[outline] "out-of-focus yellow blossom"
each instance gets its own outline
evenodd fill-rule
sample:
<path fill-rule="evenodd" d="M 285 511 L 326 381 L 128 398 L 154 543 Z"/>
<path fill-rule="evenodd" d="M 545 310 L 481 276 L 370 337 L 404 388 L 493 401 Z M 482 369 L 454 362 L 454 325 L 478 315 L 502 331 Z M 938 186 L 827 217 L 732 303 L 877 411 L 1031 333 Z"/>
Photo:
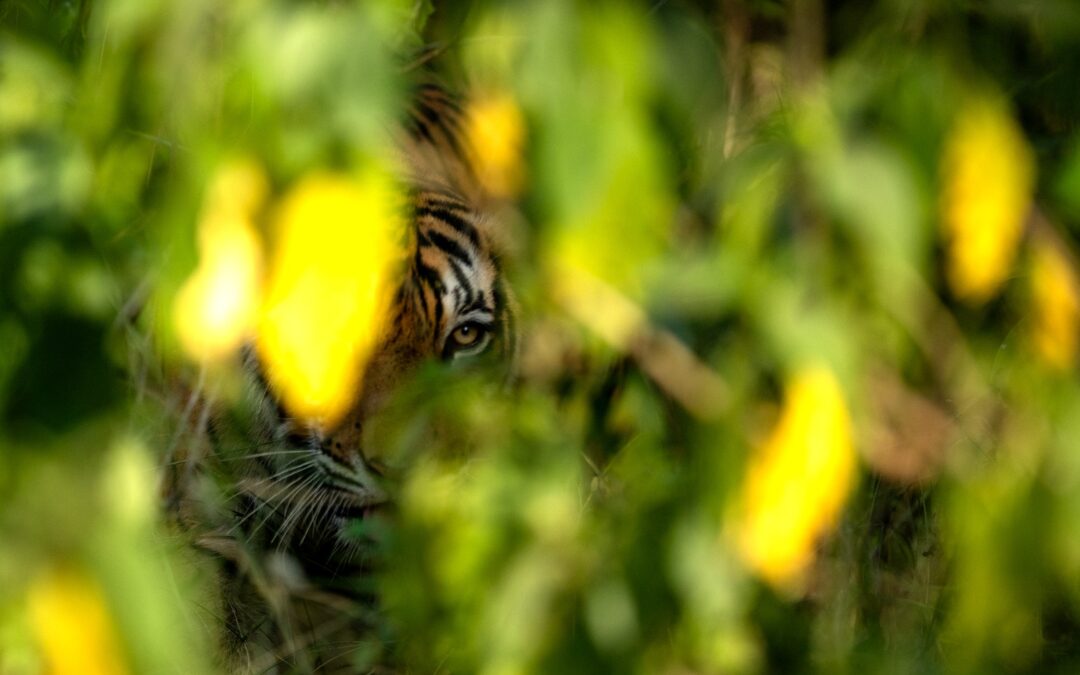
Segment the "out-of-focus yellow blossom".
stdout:
<path fill-rule="evenodd" d="M 474 163 L 478 178 L 485 189 L 497 196 L 512 197 L 519 191 L 524 179 L 523 155 L 526 127 L 523 114 L 514 97 L 507 91 L 479 95 L 470 102 L 466 111 L 466 136 L 474 154 Z"/>
<path fill-rule="evenodd" d="M 784 404 L 778 424 L 753 458 L 745 480 L 739 521 L 736 526 L 737 545 L 746 563 L 774 586 L 787 589 L 797 585 L 813 557 L 815 541 L 835 523 L 853 485 L 856 462 L 849 416 L 840 387 L 831 371 L 825 367 L 813 366 L 797 372 L 788 384 Z"/>
<path fill-rule="evenodd" d="M 404 230 L 396 186 L 387 174 L 372 169 L 358 178 L 325 173 L 307 176 L 285 197 L 276 221 L 275 251 L 256 344 L 267 368 L 269 380 L 291 412 L 313 424 L 332 426 L 348 409 L 358 386 L 362 367 L 376 345 L 389 298 L 391 274 L 399 259 L 396 241 Z"/>
<path fill-rule="evenodd" d="M 240 162 L 225 166 L 211 182 L 198 227 L 199 265 L 178 292 L 174 306 L 174 323 L 181 348 L 193 359 L 203 362 L 218 361 L 230 355 L 252 334 L 259 305 L 263 261 L 262 246 L 254 221 L 266 198 L 267 182 L 262 170 L 252 162 Z"/>
<path fill-rule="evenodd" d="M 956 297 L 975 303 L 986 301 L 995 293 L 1010 271 L 1031 199 L 1035 175 L 1033 156 L 1024 136 L 1001 103 L 990 99 L 980 99 L 965 106 L 960 112 L 946 143 L 942 164 L 943 191 L 942 198 L 942 223 L 947 245 L 947 279 Z"/>
<path fill-rule="evenodd" d="M 1032 338 L 1035 349 L 1042 359 L 1052 367 L 1064 370 L 1072 367 L 1076 361 L 1080 324 L 1080 301 L 1077 276 L 1062 251 L 1051 243 L 1039 240 L 1034 244 L 1032 255 L 1031 288 L 1034 310 Z"/>
<path fill-rule="evenodd" d="M 53 675 L 113 675 L 127 672 L 112 619 L 100 590 L 92 580 L 81 573 L 68 569 L 45 573 L 29 589 L 28 602 L 30 620 L 49 673 Z"/>

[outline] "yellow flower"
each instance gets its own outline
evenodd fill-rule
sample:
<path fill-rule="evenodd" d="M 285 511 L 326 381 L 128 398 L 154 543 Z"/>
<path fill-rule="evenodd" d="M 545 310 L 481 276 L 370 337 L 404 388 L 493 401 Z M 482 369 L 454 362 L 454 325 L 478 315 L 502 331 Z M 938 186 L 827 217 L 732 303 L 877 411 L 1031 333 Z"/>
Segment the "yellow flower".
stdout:
<path fill-rule="evenodd" d="M 479 96 L 470 102 L 466 111 L 466 136 L 473 153 L 474 167 L 481 185 L 492 194 L 503 197 L 512 197 L 520 190 L 524 175 L 522 155 L 524 146 L 526 128 L 523 114 L 513 96 L 505 91 Z"/>
<path fill-rule="evenodd" d="M 121 653 L 114 625 L 99 588 L 83 574 L 70 570 L 63 570 L 44 574 L 29 589 L 29 619 L 47 665 L 47 671 L 53 675 L 113 675 L 127 672 Z"/>
<path fill-rule="evenodd" d="M 835 524 L 854 482 L 856 461 L 848 412 L 839 386 L 831 371 L 821 365 L 798 371 L 788 384 L 781 416 L 770 436 L 751 460 L 742 495 L 740 518 L 736 527 L 736 544 L 746 563 L 771 584 L 781 588 L 796 586 L 812 559 L 816 540 Z"/>
<path fill-rule="evenodd" d="M 943 182 L 942 207 L 942 223 L 947 246 L 947 279 L 956 297 L 976 303 L 990 299 L 1009 273 L 1031 199 L 1035 173 L 1033 156 L 1021 131 L 1000 102 L 986 99 L 968 104 L 962 109 L 947 140 L 942 163 Z"/>
<path fill-rule="evenodd" d="M 218 361 L 232 354 L 252 333 L 258 307 L 263 260 L 261 243 L 253 221 L 266 198 L 266 180 L 259 166 L 244 162 L 225 166 L 211 183 L 198 227 L 199 265 L 178 292 L 173 310 L 174 325 L 181 348 L 193 359 L 203 362 Z"/>
<path fill-rule="evenodd" d="M 1034 308 L 1032 339 L 1036 351 L 1045 362 L 1052 367 L 1063 370 L 1068 369 L 1075 365 L 1080 327 L 1080 301 L 1077 276 L 1063 252 L 1050 242 L 1040 240 L 1035 243 L 1032 254 L 1031 289 Z"/>
<path fill-rule="evenodd" d="M 405 231 L 395 186 L 386 174 L 371 170 L 356 180 L 342 175 L 316 174 L 303 179 L 284 199 L 276 223 L 276 248 L 258 331 L 257 348 L 267 368 L 268 379 L 292 413 L 315 424 L 331 426 L 348 410 L 360 380 L 362 367 L 377 344 L 390 293 L 391 272 L 398 261 L 397 239 Z"/>

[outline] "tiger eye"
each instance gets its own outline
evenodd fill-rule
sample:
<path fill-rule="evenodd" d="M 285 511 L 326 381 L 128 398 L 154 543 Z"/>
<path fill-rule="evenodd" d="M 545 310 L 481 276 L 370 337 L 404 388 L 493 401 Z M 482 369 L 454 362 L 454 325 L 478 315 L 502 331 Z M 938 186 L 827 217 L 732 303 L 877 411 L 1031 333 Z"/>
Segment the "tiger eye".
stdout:
<path fill-rule="evenodd" d="M 469 346 L 475 343 L 479 337 L 480 331 L 474 326 L 470 324 L 465 324 L 455 329 L 452 334 L 452 338 L 457 345 L 464 347 Z"/>

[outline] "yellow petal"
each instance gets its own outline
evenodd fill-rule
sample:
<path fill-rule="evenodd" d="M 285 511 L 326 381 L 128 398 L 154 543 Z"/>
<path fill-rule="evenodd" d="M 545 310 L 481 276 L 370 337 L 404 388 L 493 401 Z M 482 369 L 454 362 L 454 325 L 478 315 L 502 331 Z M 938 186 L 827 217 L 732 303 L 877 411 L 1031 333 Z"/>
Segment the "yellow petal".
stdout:
<path fill-rule="evenodd" d="M 523 153 L 526 127 L 523 115 L 514 97 L 507 92 L 498 92 L 490 94 L 481 95 L 469 102 L 466 112 L 466 136 L 474 154 L 473 163 L 480 183 L 488 191 L 497 196 L 514 196 L 520 189 L 524 177 Z"/>
<path fill-rule="evenodd" d="M 229 356 L 252 334 L 259 303 L 263 259 L 261 242 L 254 221 L 266 195 L 266 180 L 259 168 L 251 163 L 237 163 L 225 167 L 212 181 L 198 226 L 199 265 L 178 292 L 173 309 L 174 324 L 181 347 L 189 357 L 202 362 L 218 361 Z"/>
<path fill-rule="evenodd" d="M 816 540 L 834 525 L 853 485 L 856 462 L 849 417 L 840 387 L 830 370 L 817 366 L 798 371 L 788 384 L 781 416 L 770 436 L 751 460 L 742 495 L 741 519 L 737 526 L 737 545 L 746 563 L 765 579 L 777 587 L 789 588 L 797 584 L 812 559 Z"/>
<path fill-rule="evenodd" d="M 1080 327 L 1080 298 L 1078 294 L 1078 279 L 1067 258 L 1059 248 L 1049 242 L 1040 240 L 1035 243 L 1032 254 L 1031 290 L 1034 309 L 1032 339 L 1036 352 L 1050 366 L 1064 371 L 1075 365 Z"/>
<path fill-rule="evenodd" d="M 49 672 L 53 675 L 112 675 L 126 672 L 114 626 L 99 588 L 86 576 L 71 570 L 50 572 L 39 578 L 29 589 L 29 617 Z"/>
<path fill-rule="evenodd" d="M 969 104 L 961 111 L 947 140 L 943 158 L 942 224 L 947 247 L 947 279 L 956 297 L 975 303 L 983 302 L 993 296 L 1009 273 L 1031 199 L 1035 175 L 1033 156 L 1025 138 L 1002 104 L 991 100 L 980 100 Z"/>
<path fill-rule="evenodd" d="M 392 271 L 398 260 L 397 239 L 404 231 L 397 193 L 388 175 L 372 170 L 358 179 L 332 174 L 315 174 L 304 179 L 284 198 L 276 224 L 276 248 L 258 332 L 257 348 L 266 366 L 269 380 L 291 412 L 310 423 L 332 426 L 347 410 L 359 385 L 361 369 L 376 345 L 384 322 Z"/>

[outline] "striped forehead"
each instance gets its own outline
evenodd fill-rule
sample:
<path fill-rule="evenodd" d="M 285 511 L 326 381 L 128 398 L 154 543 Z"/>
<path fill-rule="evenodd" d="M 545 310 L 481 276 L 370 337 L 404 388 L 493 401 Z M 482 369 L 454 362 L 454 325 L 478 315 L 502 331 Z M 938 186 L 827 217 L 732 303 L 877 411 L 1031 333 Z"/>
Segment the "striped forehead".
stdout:
<path fill-rule="evenodd" d="M 485 312 L 493 315 L 496 310 L 494 288 L 497 274 L 495 264 L 476 225 L 476 215 L 464 203 L 444 195 L 423 193 L 418 198 L 415 212 L 417 274 L 431 292 L 437 323 L 442 325 L 452 317 Z"/>

